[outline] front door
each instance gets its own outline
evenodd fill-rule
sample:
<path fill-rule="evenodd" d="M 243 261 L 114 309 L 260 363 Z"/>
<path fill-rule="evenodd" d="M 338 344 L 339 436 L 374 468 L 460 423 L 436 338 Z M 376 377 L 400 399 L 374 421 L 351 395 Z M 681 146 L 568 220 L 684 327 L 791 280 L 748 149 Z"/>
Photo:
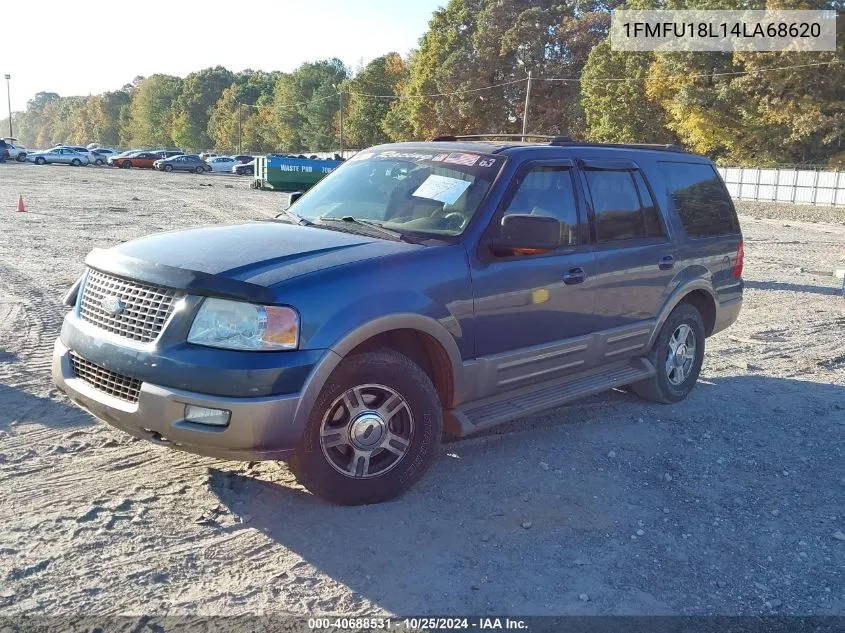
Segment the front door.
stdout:
<path fill-rule="evenodd" d="M 558 219 L 561 239 L 559 249 L 540 253 L 523 252 L 495 253 L 485 244 L 473 260 L 471 272 L 474 296 L 475 333 L 475 352 L 481 369 L 478 397 L 585 369 L 589 365 L 594 293 L 595 259 L 589 242 L 586 213 L 580 204 L 572 166 L 570 161 L 537 161 L 526 165 L 516 178 L 489 228 L 494 236 L 505 215 L 513 213 L 546 215 Z"/>

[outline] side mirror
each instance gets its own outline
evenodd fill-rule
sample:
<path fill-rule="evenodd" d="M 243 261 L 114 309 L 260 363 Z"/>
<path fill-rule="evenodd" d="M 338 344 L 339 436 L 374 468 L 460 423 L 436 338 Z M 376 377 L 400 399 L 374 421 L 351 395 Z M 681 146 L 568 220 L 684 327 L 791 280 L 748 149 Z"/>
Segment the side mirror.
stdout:
<path fill-rule="evenodd" d="M 527 214 L 510 214 L 502 218 L 500 234 L 493 239 L 492 247 L 497 250 L 515 250 L 519 249 L 548 251 L 557 248 L 560 244 L 560 223 L 556 218 Z"/>
<path fill-rule="evenodd" d="M 295 191 L 287 193 L 287 200 L 282 202 L 282 209 L 285 210 L 289 209 L 304 193 L 303 191 Z"/>

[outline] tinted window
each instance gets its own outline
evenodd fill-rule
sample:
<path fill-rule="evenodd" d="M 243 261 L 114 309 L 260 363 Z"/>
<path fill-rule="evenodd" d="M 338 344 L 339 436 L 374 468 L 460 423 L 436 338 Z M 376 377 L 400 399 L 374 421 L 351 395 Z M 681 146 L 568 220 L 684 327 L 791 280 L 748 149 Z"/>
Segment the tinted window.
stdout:
<path fill-rule="evenodd" d="M 530 170 L 524 177 L 503 214 L 530 214 L 556 218 L 560 223 L 561 245 L 577 245 L 578 213 L 571 173 L 569 167 L 539 166 Z"/>
<path fill-rule="evenodd" d="M 634 177 L 640 175 L 635 171 L 623 170 L 588 170 L 585 172 L 594 207 L 597 241 L 601 243 L 621 240 L 642 238 L 649 236 L 646 219 L 649 215 L 653 216 L 656 210 L 649 194 L 643 202 Z M 649 193 L 643 183 L 642 189 L 644 197 Z"/>
<path fill-rule="evenodd" d="M 653 200 L 649 190 L 642 175 L 639 171 L 632 172 L 641 200 L 645 224 L 645 233 L 646 237 L 662 237 L 664 234 L 660 218 L 659 211 Z"/>
<path fill-rule="evenodd" d="M 701 237 L 739 233 L 738 221 L 728 194 L 712 165 L 669 162 L 660 162 L 660 167 L 670 193 L 678 210 L 686 233 L 692 237 Z"/>

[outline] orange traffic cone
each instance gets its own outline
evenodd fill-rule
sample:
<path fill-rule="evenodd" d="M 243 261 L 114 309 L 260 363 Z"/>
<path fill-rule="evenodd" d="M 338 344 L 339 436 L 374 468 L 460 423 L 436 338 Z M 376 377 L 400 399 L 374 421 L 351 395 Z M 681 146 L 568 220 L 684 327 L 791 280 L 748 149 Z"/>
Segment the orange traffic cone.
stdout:
<path fill-rule="evenodd" d="M 19 201 L 17 207 L 17 211 L 20 212 L 25 212 L 26 210 L 24 201 L 22 197 L 22 195 L 19 196 Z"/>

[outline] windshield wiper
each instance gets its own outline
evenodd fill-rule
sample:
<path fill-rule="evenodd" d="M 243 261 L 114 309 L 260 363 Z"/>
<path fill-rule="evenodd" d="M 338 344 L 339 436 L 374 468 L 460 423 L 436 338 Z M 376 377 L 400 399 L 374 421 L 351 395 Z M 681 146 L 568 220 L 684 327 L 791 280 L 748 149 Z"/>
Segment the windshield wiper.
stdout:
<path fill-rule="evenodd" d="M 322 222 L 343 222 L 349 224 L 355 224 L 369 228 L 382 235 L 396 241 L 404 241 L 410 243 L 419 243 L 419 241 L 403 233 L 385 228 L 380 223 L 372 221 L 354 218 L 353 216 L 333 217 L 324 216 L 317 219 Z"/>
<path fill-rule="evenodd" d="M 276 215 L 275 217 L 278 218 L 286 217 L 291 219 L 295 223 L 299 225 L 308 226 L 312 226 L 315 224 L 313 222 L 305 218 L 300 216 L 290 210 L 286 210 L 281 213 Z"/>

